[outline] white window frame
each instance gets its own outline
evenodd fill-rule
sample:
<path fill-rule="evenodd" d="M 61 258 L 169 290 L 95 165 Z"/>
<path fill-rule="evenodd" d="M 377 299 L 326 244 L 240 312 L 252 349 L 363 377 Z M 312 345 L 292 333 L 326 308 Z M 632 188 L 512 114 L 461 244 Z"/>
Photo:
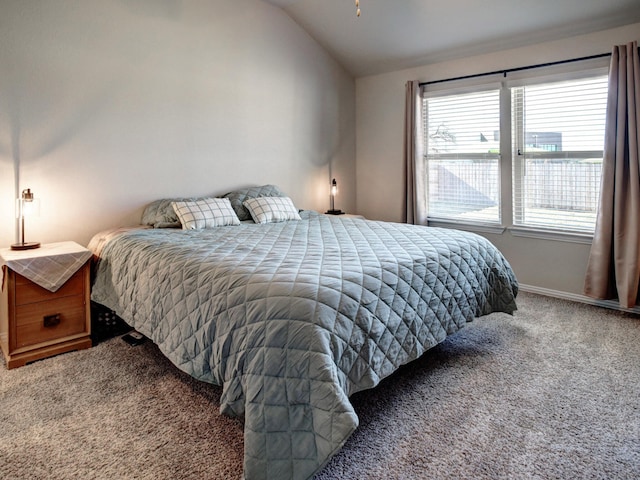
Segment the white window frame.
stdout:
<path fill-rule="evenodd" d="M 520 116 L 524 113 L 516 108 L 517 113 L 512 111 L 511 116 L 512 126 L 517 129 L 513 133 L 511 150 L 512 156 L 513 181 L 512 208 L 515 208 L 517 192 L 521 187 L 518 182 L 523 178 L 519 174 L 522 164 L 518 159 L 523 158 L 552 159 L 582 157 L 603 158 L 603 150 L 574 152 L 564 150 L 560 152 L 526 152 L 524 157 L 519 157 L 521 151 L 525 151 L 524 130 L 524 119 Z M 515 219 L 519 213 L 514 211 L 512 221 L 509 229 L 514 236 L 526 236 L 536 238 L 561 240 L 582 243 L 590 243 L 593 233 L 577 230 L 567 230 L 557 229 L 550 226 L 536 226 L 524 224 L 516 224 Z M 517 97 L 517 89 L 524 86 L 543 85 L 561 82 L 574 81 L 605 76 L 607 75 L 607 67 L 591 68 L 579 71 L 549 75 L 540 75 L 529 78 L 522 78 L 505 82 L 505 87 Z M 519 214 L 524 216 L 524 210 Z"/>
<path fill-rule="evenodd" d="M 504 199 L 502 180 L 503 176 L 501 154 L 465 153 L 464 156 L 473 159 L 497 158 L 499 171 L 499 183 L 497 187 L 499 191 L 498 206 L 499 214 L 496 222 L 473 220 L 463 220 L 451 218 L 432 216 L 428 216 L 428 224 L 434 226 L 440 226 L 487 233 L 502 233 L 505 229 L 502 217 L 503 208 L 502 203 Z M 447 84 L 439 84 L 431 87 L 423 88 L 422 93 L 423 98 L 433 98 L 447 96 L 461 95 L 486 91 L 496 90 L 500 92 L 500 103 L 502 99 L 502 83 L 499 76 L 493 76 L 493 78 L 474 79 L 470 81 L 454 82 L 447 82 Z M 448 154 L 444 153 L 437 155 L 442 158 L 456 158 L 459 154 Z M 428 148 L 425 148 L 425 165 L 428 170 Z M 426 127 L 426 111 L 423 120 L 423 128 Z M 500 104 L 500 113 L 503 106 Z M 428 192 L 426 200 L 428 204 Z"/>
<path fill-rule="evenodd" d="M 423 85 L 422 95 L 444 95 L 477 91 L 487 87 L 487 78 L 500 83 L 500 186 L 501 191 L 500 206 L 501 225 L 428 218 L 428 225 L 455 228 L 483 233 L 501 234 L 508 230 L 513 236 L 587 244 L 591 243 L 593 233 L 572 232 L 553 230 L 535 227 L 514 226 L 513 200 L 514 196 L 513 183 L 513 163 L 511 96 L 511 88 L 515 86 L 530 85 L 537 83 L 548 83 L 556 81 L 571 80 L 608 74 L 609 56 L 574 62 L 556 64 L 546 67 L 509 71 L 508 74 L 483 75 L 481 79 L 468 77 L 460 80 Z"/>

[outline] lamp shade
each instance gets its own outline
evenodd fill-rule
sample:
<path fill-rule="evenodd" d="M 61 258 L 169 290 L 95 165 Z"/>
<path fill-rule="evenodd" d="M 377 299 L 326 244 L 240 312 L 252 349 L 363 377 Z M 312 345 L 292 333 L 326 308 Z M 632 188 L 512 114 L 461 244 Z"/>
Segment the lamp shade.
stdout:
<path fill-rule="evenodd" d="M 18 198 L 16 201 L 16 218 L 29 217 L 34 217 L 40 215 L 40 199 L 36 198 L 31 198 L 30 200 L 26 200 L 22 198 Z"/>

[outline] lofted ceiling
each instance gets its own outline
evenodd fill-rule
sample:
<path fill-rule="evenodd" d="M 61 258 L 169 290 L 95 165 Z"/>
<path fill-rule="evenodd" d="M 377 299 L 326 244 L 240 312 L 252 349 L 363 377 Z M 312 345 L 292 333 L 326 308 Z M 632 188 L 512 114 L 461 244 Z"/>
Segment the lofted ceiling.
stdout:
<path fill-rule="evenodd" d="M 356 17 L 355 0 L 263 0 L 281 8 L 325 48 L 350 72 L 357 77 L 374 74 L 537 43 L 549 40 L 555 40 L 634 23 L 640 22 L 640 0 L 360 0 L 361 16 Z"/>

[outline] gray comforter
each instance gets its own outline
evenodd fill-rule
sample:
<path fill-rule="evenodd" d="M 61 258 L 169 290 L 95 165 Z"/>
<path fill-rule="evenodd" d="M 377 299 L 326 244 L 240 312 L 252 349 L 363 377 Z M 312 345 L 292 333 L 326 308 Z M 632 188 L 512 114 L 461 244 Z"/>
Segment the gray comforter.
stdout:
<path fill-rule="evenodd" d="M 514 312 L 517 283 L 509 264 L 492 244 L 478 235 L 458 231 L 321 215 L 314 212 L 302 212 L 303 220 L 264 225 L 246 224 L 201 231 L 166 229 L 131 231 L 118 236 L 103 247 L 91 299 L 109 307 L 140 332 L 151 338 L 175 365 L 196 378 L 222 386 L 221 412 L 244 418 L 245 440 L 244 474 L 247 479 L 304 479 L 312 477 L 341 447 L 359 423 L 348 397 L 355 392 L 373 387 L 403 364 L 410 362 L 476 317 L 496 311 Z"/>

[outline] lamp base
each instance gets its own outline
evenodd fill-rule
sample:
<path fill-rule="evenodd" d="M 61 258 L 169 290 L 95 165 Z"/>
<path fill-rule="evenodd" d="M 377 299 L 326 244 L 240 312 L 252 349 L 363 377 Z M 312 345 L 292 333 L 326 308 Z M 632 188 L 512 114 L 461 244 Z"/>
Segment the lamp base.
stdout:
<path fill-rule="evenodd" d="M 10 248 L 12 249 L 10 250 L 26 250 L 38 248 L 41 246 L 40 242 L 24 242 L 22 243 L 12 244 Z"/>
<path fill-rule="evenodd" d="M 331 210 L 326 211 L 325 214 L 336 215 L 341 215 L 346 213 L 340 210 L 331 209 Z"/>

